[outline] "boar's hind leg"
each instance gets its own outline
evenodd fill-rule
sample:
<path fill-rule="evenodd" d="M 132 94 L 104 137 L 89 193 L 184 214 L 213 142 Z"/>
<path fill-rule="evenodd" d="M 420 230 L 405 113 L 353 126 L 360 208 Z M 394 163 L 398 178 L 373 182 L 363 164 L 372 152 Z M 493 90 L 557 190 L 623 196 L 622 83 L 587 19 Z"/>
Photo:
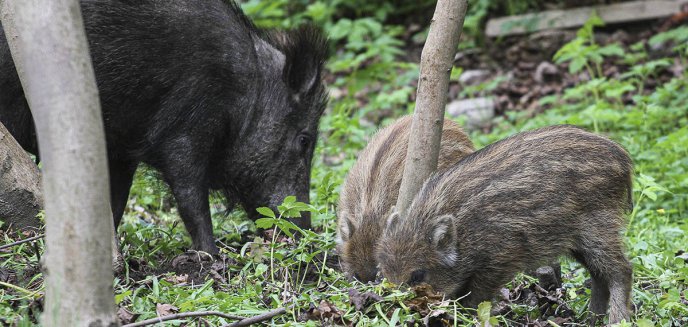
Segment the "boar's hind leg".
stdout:
<path fill-rule="evenodd" d="M 125 209 L 137 164 L 136 163 L 126 162 L 115 160 L 109 160 L 110 187 L 111 197 L 111 208 L 113 216 L 115 231 L 117 228 L 123 215 L 124 209 Z"/>
<path fill-rule="evenodd" d="M 577 249 L 573 251 L 574 257 L 589 269 L 592 281 L 590 308 L 591 313 L 590 322 L 594 326 L 598 316 L 606 314 L 608 304 L 611 302 L 609 324 L 617 323 L 624 319 L 629 321 L 630 317 L 629 312 L 632 275 L 632 269 L 630 264 L 623 254 L 623 247 L 616 228 L 611 225 L 609 229 L 603 229 L 605 235 L 590 233 L 581 240 Z M 596 221 L 604 221 L 610 217 L 603 217 Z"/>
<path fill-rule="evenodd" d="M 619 253 L 615 261 L 618 265 L 618 268 L 614 272 L 615 274 L 610 281 L 610 301 L 611 303 L 609 319 L 610 324 L 617 323 L 624 319 L 628 322 L 630 322 L 630 306 L 632 286 L 632 267 L 629 261 L 625 257 L 623 253 Z"/>

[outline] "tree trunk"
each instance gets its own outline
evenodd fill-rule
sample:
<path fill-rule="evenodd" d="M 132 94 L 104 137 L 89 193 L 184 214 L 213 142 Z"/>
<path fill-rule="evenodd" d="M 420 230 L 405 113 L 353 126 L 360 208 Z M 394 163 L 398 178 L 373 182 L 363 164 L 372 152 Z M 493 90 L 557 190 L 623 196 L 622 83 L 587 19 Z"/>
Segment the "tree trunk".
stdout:
<path fill-rule="evenodd" d="M 11 35 L 7 35 L 14 61 L 18 65 L 22 84 L 35 121 L 43 170 L 46 218 L 46 242 L 45 269 L 46 297 L 42 323 L 46 326 L 114 326 L 118 324 L 115 313 L 111 244 L 114 228 L 109 205 L 109 187 L 104 134 L 96 84 L 91 62 L 78 0 L 5 0 L 2 9 L 3 23 Z"/>
<path fill-rule="evenodd" d="M 412 123 L 407 154 L 403 177 L 396 205 L 396 209 L 403 218 L 411 202 L 420 189 L 425 180 L 436 170 L 437 166 L 445 107 L 447 102 L 448 82 L 459 40 L 467 7 L 467 0 L 438 0 L 431 24 L 427 40 L 422 51 L 416 105 Z"/>
<path fill-rule="evenodd" d="M 0 220 L 13 229 L 40 228 L 40 223 L 36 216 L 43 207 L 43 196 L 40 181 L 40 175 L 36 165 L 16 141 L 5 127 L 0 122 Z"/>

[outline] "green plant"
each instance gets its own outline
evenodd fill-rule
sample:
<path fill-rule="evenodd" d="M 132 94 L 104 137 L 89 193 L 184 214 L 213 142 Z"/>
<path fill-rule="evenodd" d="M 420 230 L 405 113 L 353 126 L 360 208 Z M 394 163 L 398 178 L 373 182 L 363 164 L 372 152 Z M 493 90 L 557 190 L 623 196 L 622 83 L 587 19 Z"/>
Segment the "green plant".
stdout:
<path fill-rule="evenodd" d="M 587 20 L 582 28 L 578 30 L 577 37 L 565 45 L 555 53 L 554 58 L 555 62 L 560 63 L 569 62 L 569 72 L 573 74 L 580 72 L 584 67 L 591 78 L 599 78 L 603 76 L 601 64 L 605 57 L 618 56 L 620 57 L 624 55 L 623 49 L 617 44 L 612 44 L 604 46 L 600 46 L 595 42 L 593 30 L 596 27 L 604 26 L 604 23 L 598 15 L 594 13 Z"/>

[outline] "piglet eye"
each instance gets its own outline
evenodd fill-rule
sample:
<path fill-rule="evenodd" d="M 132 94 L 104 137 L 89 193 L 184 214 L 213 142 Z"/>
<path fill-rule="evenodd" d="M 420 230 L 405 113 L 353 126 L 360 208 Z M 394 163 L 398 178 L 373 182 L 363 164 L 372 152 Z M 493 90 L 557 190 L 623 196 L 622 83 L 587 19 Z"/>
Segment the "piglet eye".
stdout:
<path fill-rule="evenodd" d="M 422 269 L 420 269 L 412 272 L 411 276 L 407 283 L 408 285 L 413 286 L 417 285 L 421 283 L 425 280 L 426 276 L 426 271 Z"/>

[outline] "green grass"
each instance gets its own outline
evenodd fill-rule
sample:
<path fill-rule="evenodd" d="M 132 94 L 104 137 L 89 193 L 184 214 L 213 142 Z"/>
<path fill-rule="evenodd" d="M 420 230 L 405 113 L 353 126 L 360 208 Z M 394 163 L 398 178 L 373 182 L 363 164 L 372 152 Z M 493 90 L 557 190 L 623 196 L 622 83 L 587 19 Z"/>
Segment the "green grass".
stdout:
<path fill-rule="evenodd" d="M 414 91 L 411 83 L 417 76 L 417 65 L 397 61 L 396 28 L 357 18 L 347 23 L 331 23 L 328 28 L 358 28 L 357 33 L 338 36 L 345 45 L 328 66 L 334 77 L 332 87 L 346 91 L 333 99 L 321 123 L 321 135 L 314 159 L 310 205 L 287 200 L 277 213 L 261 211 L 265 217 L 256 223 L 261 227 L 278 226 L 278 233 L 267 239 L 252 237 L 253 225 L 240 210 L 226 214 L 220 198 L 212 198 L 212 212 L 216 236 L 221 242 L 224 269 L 204 280 L 196 281 L 162 272 L 169 262 L 191 245 L 167 188 L 148 169 L 141 169 L 137 175 L 127 213 L 119 230 L 123 253 L 128 263 L 125 274 L 114 281 L 118 306 L 140 315 L 139 320 L 156 317 L 156 304 L 172 304 L 182 312 L 212 310 L 247 316 L 255 315 L 277 307 L 289 307 L 287 314 L 274 318 L 271 324 L 316 326 L 326 322 L 351 323 L 361 326 L 391 326 L 409 323 L 422 325 L 423 315 L 432 311 L 457 326 L 489 322 L 504 325 L 539 316 L 539 307 L 518 304 L 505 316 L 490 317 L 490 304 L 483 304 L 478 310 L 462 309 L 456 301 L 423 300 L 407 290 L 400 290 L 389 284 L 366 285 L 348 281 L 336 267 L 334 248 L 336 205 L 342 180 L 377 125 L 369 123 L 383 111 L 382 125 L 413 110 L 408 98 Z M 636 308 L 631 321 L 640 326 L 679 326 L 688 324 L 688 263 L 677 256 L 688 247 L 688 73 L 663 83 L 650 90 L 646 86 L 648 80 L 657 78 L 668 62 L 681 61 L 686 64 L 685 30 L 654 37 L 655 42 L 673 40 L 679 45 L 668 59 L 649 60 L 642 44 L 616 59 L 629 65 L 622 79 L 608 79 L 598 74 L 599 57 L 617 57 L 617 50 L 602 50 L 591 42 L 586 31 L 557 55 L 562 62 L 577 62 L 572 69 L 589 72 L 593 78 L 567 90 L 563 97 L 543 97 L 539 103 L 552 108 L 533 118 L 515 111 L 498 118 L 491 133 L 472 132 L 471 137 L 479 148 L 517 132 L 554 124 L 574 124 L 616 140 L 628 150 L 635 163 L 634 210 L 628 217 L 629 224 L 624 236 L 628 255 L 634 266 L 633 302 Z M 0 253 L 0 269 L 19 273 L 12 285 L 0 284 L 0 325 L 34 326 L 40 303 L 35 300 L 42 293 L 41 276 L 34 271 L 42 252 L 29 244 Z M 576 263 L 566 259 L 562 266 L 565 274 L 563 299 L 579 319 L 584 316 L 590 294 L 584 283 L 589 275 Z M 313 232 L 300 230 L 281 218 L 298 214 L 303 209 L 311 212 L 316 228 Z M 380 297 L 358 311 L 352 303 L 349 293 L 352 289 L 360 293 L 373 293 Z M 522 275 L 509 285 L 513 288 L 531 285 L 533 279 Z M 232 322 L 218 317 L 206 317 L 206 321 L 214 325 Z M 282 236 L 300 234 L 299 242 L 290 242 Z M 145 276 L 135 273 L 143 267 L 156 272 Z M 10 235 L 3 235 L 2 244 L 11 242 Z M 623 96 L 631 96 L 632 101 L 622 101 Z M 23 277 L 24 270 L 33 274 Z M 183 320 L 171 325 L 184 325 Z"/>

